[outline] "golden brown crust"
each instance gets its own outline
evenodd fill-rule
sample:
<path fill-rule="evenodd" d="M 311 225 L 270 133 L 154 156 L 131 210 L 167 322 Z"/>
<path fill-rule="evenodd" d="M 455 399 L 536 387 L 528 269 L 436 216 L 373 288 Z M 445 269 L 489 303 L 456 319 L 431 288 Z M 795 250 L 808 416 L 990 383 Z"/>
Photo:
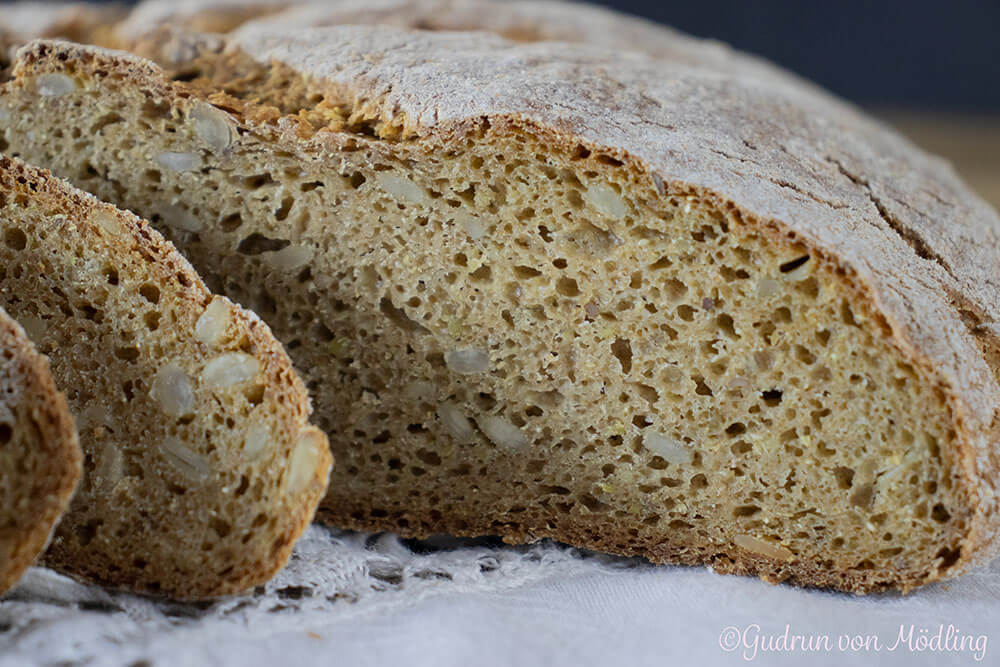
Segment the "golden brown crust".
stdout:
<path fill-rule="evenodd" d="M 0 404 L 4 414 L 1 459 L 4 469 L 0 475 L 4 512 L 0 524 L 0 594 L 10 588 L 45 548 L 55 526 L 69 504 L 81 472 L 81 455 L 74 423 L 64 396 L 57 389 L 50 374 L 47 358 L 37 352 L 20 326 L 0 308 L 0 385 L 5 391 Z"/>
<path fill-rule="evenodd" d="M 783 562 L 743 549 L 721 551 L 702 545 L 652 541 L 638 544 L 624 523 L 618 533 L 609 531 L 604 527 L 588 525 L 584 522 L 565 522 L 553 527 L 550 513 L 539 512 L 520 516 L 517 525 L 500 525 L 486 516 L 449 514 L 442 517 L 433 517 L 428 514 L 394 514 L 389 517 L 373 517 L 369 505 L 340 501 L 337 505 L 325 504 L 317 512 L 317 521 L 343 529 L 367 532 L 394 532 L 406 538 L 422 540 L 441 534 L 463 537 L 500 536 L 507 544 L 526 544 L 545 538 L 552 538 L 568 544 L 628 557 L 641 556 L 655 563 L 710 567 L 715 573 L 758 577 L 770 583 L 784 583 L 813 588 L 829 588 L 860 594 L 894 591 L 908 593 L 930 582 L 926 580 L 903 580 L 881 573 L 832 568 L 827 564 L 811 561 Z"/>
<path fill-rule="evenodd" d="M 56 375 L 73 386 L 71 406 L 87 419 L 81 422 L 81 443 L 88 458 L 87 476 L 45 556 L 45 563 L 69 574 L 120 588 L 190 600 L 237 593 L 265 581 L 284 565 L 295 541 L 310 521 L 325 488 L 331 460 L 325 444 L 310 461 L 309 478 L 299 487 L 290 487 L 290 462 L 301 437 L 314 431 L 307 423 L 311 410 L 306 390 L 281 346 L 258 316 L 221 300 L 228 319 L 220 344 L 195 341 L 197 320 L 215 300 L 187 261 L 147 223 L 98 200 L 39 169 L 2 156 L 0 160 L 0 187 L 5 198 L 35 216 L 30 230 L 41 242 L 27 247 L 48 270 L 40 277 L 85 303 L 96 294 L 90 287 L 108 282 L 121 290 L 135 291 L 93 306 L 95 321 L 139 314 L 129 305 L 138 297 L 157 306 L 145 315 L 147 334 L 121 320 L 89 331 L 78 349 L 65 349 L 67 335 L 80 325 L 71 317 L 64 322 L 41 309 L 43 302 L 10 298 L 21 289 L 10 275 L 0 286 L 4 304 L 37 322 Z M 202 395 L 179 423 L 209 426 L 214 416 L 232 424 L 198 438 L 169 425 L 171 414 L 156 413 L 165 400 L 156 392 L 157 372 L 170 364 L 198 364 L 223 358 L 229 348 L 255 359 L 261 373 L 246 390 L 254 396 L 231 403 L 225 392 Z M 258 461 L 241 461 L 239 433 L 250 425 L 249 408 L 269 427 L 275 452 Z M 73 269 L 73 282 L 62 282 L 61 250 L 89 257 L 86 269 Z M 124 332 L 142 345 L 109 348 Z M 129 403 L 113 394 L 124 382 Z M 233 487 L 246 479 L 250 496 Z M 58 240 L 62 248 L 45 247 L 44 239 Z M 264 524 L 259 530 L 252 525 L 255 514 Z M 189 378 L 196 388 L 205 378 Z"/>

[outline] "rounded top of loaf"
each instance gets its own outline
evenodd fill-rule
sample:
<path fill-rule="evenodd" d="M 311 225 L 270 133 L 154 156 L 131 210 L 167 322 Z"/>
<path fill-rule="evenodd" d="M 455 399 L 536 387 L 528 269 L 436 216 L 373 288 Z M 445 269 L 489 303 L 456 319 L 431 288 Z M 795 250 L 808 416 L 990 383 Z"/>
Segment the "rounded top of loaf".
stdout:
<path fill-rule="evenodd" d="M 995 379 L 976 349 L 976 336 L 995 344 L 1000 318 L 1000 264 L 995 248 L 1000 244 L 1000 217 L 959 181 L 951 167 L 844 103 L 779 73 L 751 77 L 706 65 L 697 56 L 681 62 L 592 46 L 550 42 L 521 44 L 483 33 L 417 31 L 368 26 L 281 28 L 262 21 L 245 26 L 228 40 L 228 48 L 242 50 L 260 62 L 278 61 L 298 71 L 317 91 L 352 109 L 354 115 L 396 126 L 404 137 L 454 138 L 478 126 L 483 119 L 542 130 L 567 147 L 580 143 L 619 158 L 662 192 L 709 193 L 720 202 L 804 240 L 853 273 L 857 284 L 869 291 L 904 346 L 936 366 L 964 393 L 972 417 L 983 425 L 991 423 L 997 390 Z M 135 76 L 164 79 L 147 60 L 88 47 L 50 42 L 31 45 L 21 52 L 21 67 L 60 51 L 87 57 L 97 53 L 122 61 Z"/>
<path fill-rule="evenodd" d="M 955 384 L 987 392 L 980 416 L 992 415 L 996 385 L 985 364 L 969 364 L 966 358 L 977 357 L 970 334 L 991 336 L 1000 316 L 1000 275 L 997 248 L 1000 241 L 1000 217 L 960 181 L 948 164 L 921 151 L 899 135 L 851 108 L 782 77 L 747 77 L 697 65 L 562 43 L 517 44 L 496 36 L 466 33 L 434 33 L 359 26 L 289 30 L 260 23 L 240 31 L 232 43 L 260 62 L 279 61 L 299 71 L 319 91 L 349 106 L 355 113 L 399 127 L 404 137 L 455 136 L 486 119 L 545 129 L 564 144 L 585 143 L 662 178 L 661 190 L 709 192 L 754 218 L 781 226 L 851 269 L 905 339 L 935 363 L 954 370 Z"/>
<path fill-rule="evenodd" d="M 188 27 L 208 14 L 231 12 L 239 15 L 234 22 L 248 21 L 239 31 L 250 32 L 262 27 L 268 30 L 340 25 L 378 25 L 434 31 L 487 31 L 518 42 L 558 41 L 594 45 L 612 50 L 640 52 L 655 57 L 744 75 L 779 77 L 822 92 L 817 86 L 754 55 L 737 51 L 719 41 L 696 38 L 664 25 L 599 6 L 562 0 L 373 0 L 363 3 L 347 0 L 297 1 L 284 0 L 144 0 L 115 29 L 117 36 L 128 43 L 164 26 Z"/>
<path fill-rule="evenodd" d="M 595 5 L 559 0 L 375 0 L 361 4 L 348 0 L 327 0 L 323 2 L 296 3 L 291 7 L 248 23 L 240 30 L 304 28 L 339 25 L 378 25 L 434 31 L 486 31 L 520 43 L 551 41 L 587 44 L 617 51 L 640 52 L 657 58 L 746 75 L 775 76 L 798 81 L 803 85 L 812 85 L 758 57 L 737 51 L 722 42 L 696 38 L 664 25 Z M 151 0 L 145 4 L 168 4 L 160 0 Z M 139 28 L 139 22 L 129 24 Z"/>

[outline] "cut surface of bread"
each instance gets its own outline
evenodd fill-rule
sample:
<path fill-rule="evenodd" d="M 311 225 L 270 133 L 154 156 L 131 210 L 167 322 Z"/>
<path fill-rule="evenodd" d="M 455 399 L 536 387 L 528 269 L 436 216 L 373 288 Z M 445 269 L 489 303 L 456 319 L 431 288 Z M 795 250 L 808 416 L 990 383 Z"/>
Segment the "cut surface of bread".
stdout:
<path fill-rule="evenodd" d="M 81 472 L 81 455 L 73 420 L 65 399 L 55 386 L 45 357 L 39 354 L 21 327 L 0 308 L 0 509 L 0 595 L 13 586 L 44 549 L 55 525 L 69 504 Z"/>
<path fill-rule="evenodd" d="M 84 477 L 43 561 L 69 574 L 117 587 L 181 598 L 201 598 L 239 592 L 266 580 L 284 564 L 295 540 L 309 522 L 325 489 L 330 460 L 325 436 L 307 423 L 311 404 L 283 349 L 260 319 L 222 297 L 213 296 L 178 252 L 143 221 L 95 199 L 46 172 L 0 156 L 0 304 L 17 317 L 39 349 L 50 357 L 53 374 L 75 415 L 84 454 Z"/>
<path fill-rule="evenodd" d="M 85 188 L 148 217 L 184 250 L 212 287 L 257 310 L 288 347 L 309 388 L 339 464 L 319 516 L 344 527 L 405 533 L 498 534 L 514 542 L 550 537 L 584 547 L 852 591 L 911 588 L 956 574 L 996 551 L 998 218 L 941 164 L 839 103 L 784 81 L 729 76 L 715 67 L 558 44 L 517 44 L 491 36 L 355 27 L 270 32 L 263 24 L 228 41 L 181 33 L 162 58 L 169 71 L 137 56 L 56 42 L 37 42 L 22 50 L 0 93 L 0 130 L 5 150 L 45 165 Z"/>

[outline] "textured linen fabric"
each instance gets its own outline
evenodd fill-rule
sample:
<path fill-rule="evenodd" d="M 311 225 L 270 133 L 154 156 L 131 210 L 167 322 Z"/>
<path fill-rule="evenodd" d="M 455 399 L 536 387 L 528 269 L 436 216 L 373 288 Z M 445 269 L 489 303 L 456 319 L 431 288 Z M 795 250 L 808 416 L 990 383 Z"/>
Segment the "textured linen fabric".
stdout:
<path fill-rule="evenodd" d="M 656 567 L 639 560 L 608 557 L 548 542 L 522 547 L 505 546 L 491 540 L 438 540 L 405 543 L 393 536 L 348 533 L 312 526 L 296 548 L 291 564 L 272 582 L 249 595 L 202 604 L 182 604 L 110 592 L 37 568 L 0 602 L 0 666 L 15 665 L 252 665 L 608 665 L 615 667 L 654 665 L 820 664 L 939 665 L 1000 665 L 1000 561 L 947 584 L 935 585 L 908 596 L 886 595 L 864 597 L 770 585 L 751 578 L 718 576 L 704 568 Z M 791 635 L 829 636 L 830 648 L 775 651 L 763 648 L 784 634 L 786 624 Z M 877 636 L 881 644 L 856 650 L 837 647 L 841 635 Z M 942 648 L 929 641 L 939 633 L 945 641 L 951 625 L 956 641 Z M 913 629 L 914 645 L 897 641 L 901 627 Z M 719 645 L 732 640 L 731 627 L 742 635 L 733 651 Z"/>

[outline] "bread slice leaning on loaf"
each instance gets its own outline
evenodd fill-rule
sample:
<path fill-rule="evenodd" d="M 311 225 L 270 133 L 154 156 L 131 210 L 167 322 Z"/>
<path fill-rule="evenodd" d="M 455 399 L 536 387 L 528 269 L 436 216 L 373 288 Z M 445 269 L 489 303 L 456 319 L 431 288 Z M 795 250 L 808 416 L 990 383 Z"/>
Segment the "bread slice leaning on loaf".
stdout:
<path fill-rule="evenodd" d="M 0 307 L 0 509 L 0 594 L 11 588 L 45 548 L 54 527 L 68 506 L 81 472 L 81 455 L 73 419 L 64 396 L 54 384 L 46 358 L 37 351 L 21 327 Z"/>
<path fill-rule="evenodd" d="M 0 304 L 18 318 L 40 350 L 50 356 L 53 374 L 74 412 L 85 457 L 85 475 L 45 557 L 45 563 L 66 573 L 120 588 L 192 599 L 239 592 L 269 579 L 285 563 L 294 542 L 311 519 L 325 488 L 330 461 L 326 438 L 307 422 L 311 410 L 306 391 L 281 346 L 261 320 L 223 297 L 213 296 L 175 248 L 144 222 L 68 185 L 45 171 L 0 156 Z"/>
<path fill-rule="evenodd" d="M 319 516 L 344 527 L 404 533 L 500 534 L 512 543 L 549 537 L 590 548 L 852 591 L 911 588 L 952 576 L 992 556 L 996 550 L 998 218 L 941 163 L 841 104 L 778 77 L 731 76 L 716 68 L 561 44 L 517 44 L 492 36 L 356 27 L 270 32 L 263 26 L 228 40 L 176 34 L 160 65 L 131 55 L 46 40 L 23 48 L 0 93 L 0 128 L 7 151 L 44 164 L 89 190 L 146 215 L 184 250 L 212 286 L 258 311 L 287 346 L 308 385 L 339 464 Z"/>

